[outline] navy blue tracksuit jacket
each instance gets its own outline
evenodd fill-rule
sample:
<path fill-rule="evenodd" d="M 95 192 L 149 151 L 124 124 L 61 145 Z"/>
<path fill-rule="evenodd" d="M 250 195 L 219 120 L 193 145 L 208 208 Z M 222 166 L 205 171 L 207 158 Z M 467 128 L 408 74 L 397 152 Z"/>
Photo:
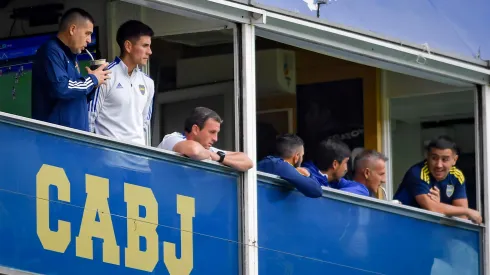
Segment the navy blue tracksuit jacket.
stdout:
<path fill-rule="evenodd" d="M 71 50 L 61 41 L 56 37 L 47 42 L 38 49 L 34 61 L 32 72 L 32 118 L 85 131 L 89 131 L 88 112 L 88 102 L 93 96 L 94 88 L 98 85 L 98 81 L 94 75 L 89 75 L 85 78 L 81 76 L 76 54 L 72 54 Z"/>
<path fill-rule="evenodd" d="M 257 164 L 257 169 L 260 171 L 276 175 L 282 178 L 292 184 L 299 191 L 308 197 L 316 198 L 322 196 L 322 189 L 320 184 L 314 179 L 311 176 L 309 177 L 304 176 L 297 171 L 291 164 L 285 161 L 281 158 L 272 156 L 268 156 Z"/>

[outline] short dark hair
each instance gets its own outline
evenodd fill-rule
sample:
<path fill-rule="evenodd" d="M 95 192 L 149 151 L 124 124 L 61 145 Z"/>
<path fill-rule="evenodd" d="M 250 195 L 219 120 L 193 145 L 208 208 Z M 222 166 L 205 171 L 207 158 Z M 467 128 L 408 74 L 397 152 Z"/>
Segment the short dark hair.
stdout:
<path fill-rule="evenodd" d="M 294 134 L 282 134 L 276 138 L 275 148 L 275 152 L 279 157 L 284 158 L 289 158 L 293 156 L 297 151 L 299 147 L 303 146 L 304 144 L 303 140 L 298 136 Z"/>
<path fill-rule="evenodd" d="M 432 148 L 445 150 L 446 149 L 451 149 L 455 154 L 459 154 L 459 149 L 456 144 L 450 137 L 443 135 L 442 135 L 430 140 L 426 148 L 427 152 L 430 152 Z"/>
<path fill-rule="evenodd" d="M 94 18 L 86 11 L 82 9 L 78 8 L 74 8 L 67 10 L 62 16 L 60 20 L 59 27 L 59 31 L 64 31 L 68 29 L 70 25 L 71 25 L 82 19 L 90 21 L 93 24 L 95 24 Z"/>
<path fill-rule="evenodd" d="M 193 125 L 198 125 L 199 129 L 203 129 L 205 123 L 208 119 L 212 119 L 216 121 L 221 124 L 223 122 L 219 115 L 214 111 L 208 108 L 204 107 L 196 107 L 185 121 L 184 128 L 185 132 L 190 133 L 192 129 Z"/>
<path fill-rule="evenodd" d="M 313 160 L 315 164 L 321 171 L 325 171 L 332 167 L 333 163 L 335 160 L 340 163 L 346 158 L 349 158 L 351 154 L 351 150 L 349 149 L 348 145 L 339 139 L 335 138 L 329 138 L 331 139 L 324 140 L 319 143 L 315 152 L 314 151 Z"/>
<path fill-rule="evenodd" d="M 124 53 L 124 43 L 127 39 L 133 43 L 138 40 L 142 36 L 147 36 L 154 37 L 154 32 L 151 27 L 137 20 L 129 20 L 122 24 L 119 28 L 116 35 L 116 41 L 120 48 L 121 55 L 125 54 Z"/>
<path fill-rule="evenodd" d="M 371 164 L 373 161 L 380 160 L 386 162 L 388 159 L 384 154 L 375 150 L 373 150 L 367 149 L 369 150 L 364 150 L 359 154 L 355 157 L 354 164 L 354 170 L 357 171 L 360 169 L 365 168 L 366 164 L 367 166 L 368 160 Z"/>

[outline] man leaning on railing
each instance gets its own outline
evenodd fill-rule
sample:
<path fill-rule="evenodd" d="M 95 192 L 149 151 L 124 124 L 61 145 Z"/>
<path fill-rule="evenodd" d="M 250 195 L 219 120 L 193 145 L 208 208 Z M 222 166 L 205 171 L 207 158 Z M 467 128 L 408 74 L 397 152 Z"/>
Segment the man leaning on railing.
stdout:
<path fill-rule="evenodd" d="M 303 163 L 303 166 L 311 173 L 313 178 L 319 182 L 323 186 L 342 190 L 343 183 L 349 183 L 343 178 L 346 174 L 348 169 L 348 164 L 351 152 L 347 144 L 336 138 L 332 138 L 321 141 L 316 147 L 311 161 L 307 161 Z M 362 186 L 361 189 L 354 193 L 358 193 L 367 194 L 366 189 Z"/>
<path fill-rule="evenodd" d="M 458 155 L 456 143 L 446 136 L 440 136 L 430 141 L 427 147 L 427 155 L 426 160 L 420 162 L 411 167 L 406 173 L 394 197 L 403 204 L 436 212 L 446 215 L 469 219 L 475 223 L 479 224 L 483 221 L 481 215 L 478 211 L 468 208 L 468 202 L 466 192 L 466 181 L 462 171 L 458 169 L 455 165 L 458 159 Z M 427 196 L 428 189 L 436 187 L 440 190 L 440 202 L 434 201 Z"/>
<path fill-rule="evenodd" d="M 300 167 L 304 156 L 304 149 L 303 140 L 299 137 L 293 134 L 285 134 L 277 137 L 275 147 L 275 155 L 266 157 L 258 163 L 258 170 L 264 172 L 276 175 L 291 183 L 299 191 L 308 197 L 316 198 L 322 196 L 322 191 L 321 186 L 310 174 L 307 169 Z"/>
<path fill-rule="evenodd" d="M 207 159 L 216 161 L 241 171 L 246 171 L 254 166 L 251 160 L 244 152 L 234 152 L 221 150 L 211 146 L 218 141 L 218 135 L 222 121 L 219 115 L 213 110 L 203 107 L 197 107 L 192 112 L 190 116 L 185 120 L 184 133 L 175 132 L 166 135 L 158 146 L 158 148 L 177 152 L 195 160 L 203 160 Z"/>
<path fill-rule="evenodd" d="M 374 197 L 380 186 L 386 182 L 386 164 L 387 158 L 381 153 L 374 150 L 364 150 L 354 159 L 354 176 L 353 180 L 347 180 L 343 178 L 336 182 L 331 182 L 330 185 L 333 188 L 361 195 Z"/>

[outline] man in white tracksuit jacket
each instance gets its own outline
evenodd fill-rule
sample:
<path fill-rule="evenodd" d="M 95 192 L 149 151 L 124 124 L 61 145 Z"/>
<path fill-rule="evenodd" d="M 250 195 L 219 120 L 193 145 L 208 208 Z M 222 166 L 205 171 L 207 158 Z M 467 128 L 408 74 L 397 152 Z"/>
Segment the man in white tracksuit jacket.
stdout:
<path fill-rule="evenodd" d="M 118 30 L 116 39 L 122 54 L 106 67 L 111 72 L 111 79 L 107 81 L 107 85 L 103 85 L 97 89 L 94 98 L 89 105 L 89 127 L 91 132 L 124 141 L 147 146 L 147 137 L 152 111 L 152 103 L 154 95 L 154 81 L 148 76 L 142 72 L 139 66 L 146 65 L 152 52 L 150 47 L 152 38 L 154 34 L 151 28 L 140 21 L 130 20 L 121 25 Z"/>

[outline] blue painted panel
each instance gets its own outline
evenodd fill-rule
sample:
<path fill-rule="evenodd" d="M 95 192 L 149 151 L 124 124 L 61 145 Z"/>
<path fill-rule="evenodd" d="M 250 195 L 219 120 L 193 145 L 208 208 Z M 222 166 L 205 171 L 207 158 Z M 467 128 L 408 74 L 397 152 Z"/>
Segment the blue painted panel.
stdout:
<path fill-rule="evenodd" d="M 159 261 L 153 272 L 160 274 L 169 274 L 163 259 L 164 255 L 163 242 L 171 242 L 176 244 L 176 254 L 180 259 L 181 241 L 181 218 L 177 211 L 177 194 L 195 199 L 195 216 L 193 220 L 193 274 L 237 274 L 239 267 L 237 178 L 236 174 L 225 174 L 183 165 L 178 163 L 139 156 L 84 143 L 15 126 L 0 123 L 0 144 L 2 144 L 0 156 L 0 255 L 0 265 L 46 274 L 142 274 L 146 272 L 125 267 L 125 248 L 127 244 L 127 205 L 124 198 L 124 184 L 128 183 L 136 186 L 150 188 L 158 204 L 158 223 Z M 102 262 L 102 240 L 94 238 L 94 260 L 76 257 L 76 238 L 79 234 L 84 206 L 86 201 L 86 174 L 109 179 L 109 204 L 116 241 L 120 251 L 120 266 Z M 36 231 L 36 175 L 43 164 L 63 168 L 70 183 L 70 203 L 59 203 L 57 187 L 50 187 L 50 228 L 56 232 L 58 219 L 71 222 L 71 241 L 64 253 L 44 250 Z M 147 215 L 145 208 L 139 207 L 139 215 L 143 217 Z M 140 245 L 142 251 L 147 248 L 144 237 Z"/>
<path fill-rule="evenodd" d="M 282 187 L 259 181 L 258 192 L 258 213 L 259 247 L 259 270 L 261 274 L 396 274 L 479 274 L 480 261 L 479 254 L 479 231 L 451 227 L 375 209 L 326 198 L 310 199 L 295 191 L 288 191 Z"/>
<path fill-rule="evenodd" d="M 481 54 L 481 59 L 490 60 L 490 38 L 488 34 L 490 1 L 486 0 L 474 0 L 470 2 L 457 0 L 413 0 L 409 1 L 377 0 L 339 0 L 333 1 L 329 0 L 330 4 L 321 6 L 319 19 L 328 22 L 376 34 L 380 36 L 398 40 L 417 45 L 427 43 L 431 49 L 468 58 L 478 59 L 477 55 Z M 317 0 L 254 0 L 259 4 L 291 12 L 306 17 L 317 18 Z"/>

